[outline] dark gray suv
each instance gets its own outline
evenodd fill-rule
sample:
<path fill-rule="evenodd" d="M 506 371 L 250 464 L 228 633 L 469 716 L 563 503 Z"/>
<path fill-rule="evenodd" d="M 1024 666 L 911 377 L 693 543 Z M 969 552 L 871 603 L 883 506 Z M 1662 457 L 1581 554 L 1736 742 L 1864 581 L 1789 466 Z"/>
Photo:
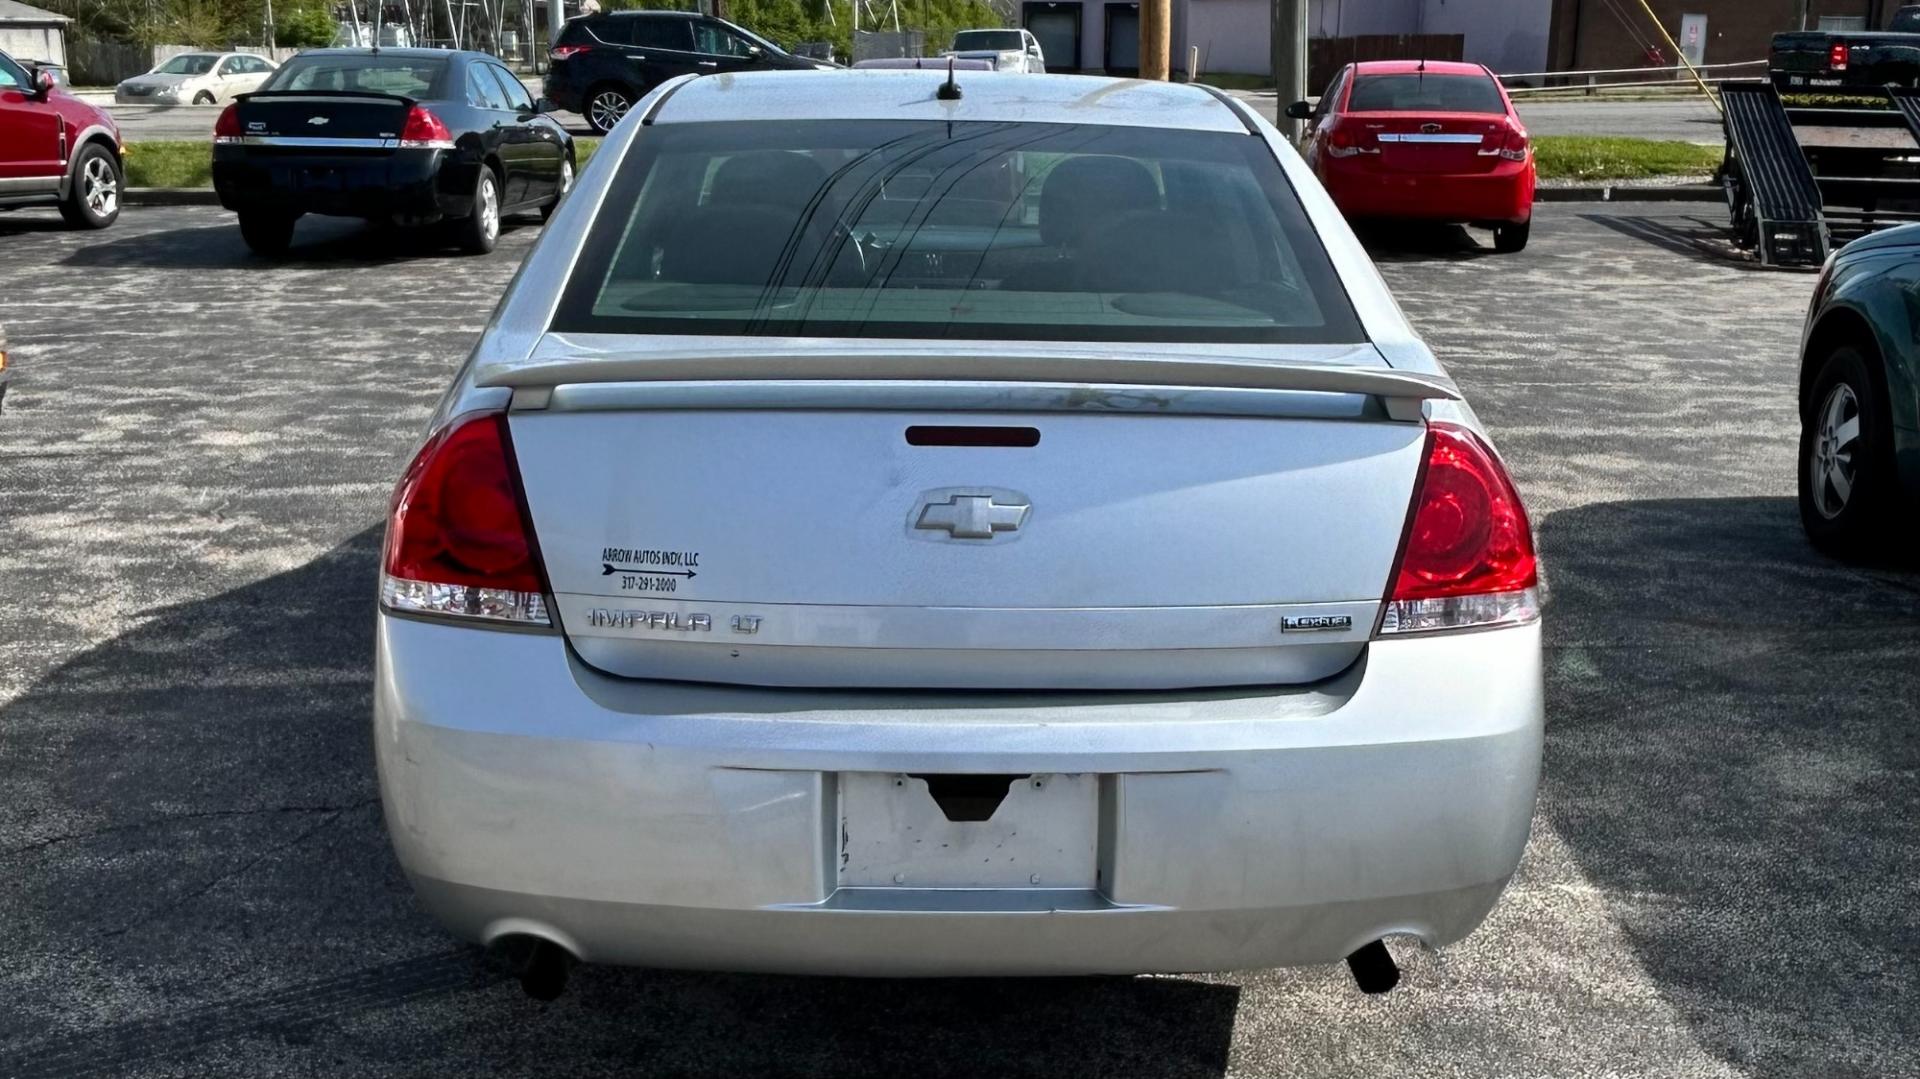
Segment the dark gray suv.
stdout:
<path fill-rule="evenodd" d="M 659 84 L 678 75 L 785 69 L 834 69 L 835 64 L 796 56 L 769 41 L 725 20 L 690 12 L 664 11 L 634 11 L 590 15 L 568 21 L 550 54 L 552 65 L 545 87 L 545 97 L 560 109 L 581 113 L 595 131 L 604 134 L 644 95 Z"/>

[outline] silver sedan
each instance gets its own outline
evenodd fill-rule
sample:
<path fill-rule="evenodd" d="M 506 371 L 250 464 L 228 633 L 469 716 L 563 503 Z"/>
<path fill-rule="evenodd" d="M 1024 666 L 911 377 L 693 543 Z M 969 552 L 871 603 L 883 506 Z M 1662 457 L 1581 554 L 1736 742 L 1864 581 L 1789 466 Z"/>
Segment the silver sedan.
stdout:
<path fill-rule="evenodd" d="M 1408 325 L 1339 213 L 1283 138 L 1244 105 L 1198 86 L 977 72 L 866 71 L 679 78 L 635 106 L 579 178 L 452 386 L 395 494 L 382 563 L 374 724 L 390 839 L 423 904 L 456 934 L 512 953 L 530 993 L 558 993 L 571 962 L 856 975 L 1045 975 L 1218 970 L 1346 961 L 1368 992 L 1395 984 L 1389 934 L 1445 946 L 1477 928 L 1502 893 L 1526 842 L 1542 750 L 1541 636 L 1533 536 L 1508 474 L 1455 385 Z"/>
<path fill-rule="evenodd" d="M 277 65 L 264 57 L 243 53 L 189 52 L 170 57 L 148 73 L 122 81 L 115 88 L 115 101 L 120 104 L 207 105 L 226 103 L 240 94 L 256 90 L 277 69 Z"/>

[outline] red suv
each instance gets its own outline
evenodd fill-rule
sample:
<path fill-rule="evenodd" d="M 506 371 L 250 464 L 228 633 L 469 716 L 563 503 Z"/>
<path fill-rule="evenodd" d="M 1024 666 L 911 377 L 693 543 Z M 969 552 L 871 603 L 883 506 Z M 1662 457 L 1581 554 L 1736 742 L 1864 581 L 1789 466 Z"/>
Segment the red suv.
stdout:
<path fill-rule="evenodd" d="M 112 224 L 119 214 L 124 177 L 120 132 L 112 118 L 103 110 L 87 104 L 58 86 L 51 71 L 22 65 L 0 51 L 0 211 L 31 206 L 56 206 L 72 226 L 99 229 Z"/>

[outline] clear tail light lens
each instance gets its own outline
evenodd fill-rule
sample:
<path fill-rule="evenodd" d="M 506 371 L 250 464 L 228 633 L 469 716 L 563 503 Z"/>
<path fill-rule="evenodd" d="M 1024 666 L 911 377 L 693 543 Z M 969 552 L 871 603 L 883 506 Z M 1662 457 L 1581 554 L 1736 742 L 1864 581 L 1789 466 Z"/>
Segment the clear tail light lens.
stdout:
<path fill-rule="evenodd" d="M 1829 66 L 1832 71 L 1844 71 L 1848 69 L 1850 58 L 1850 47 L 1849 43 L 1841 41 L 1831 43 L 1829 57 Z"/>
<path fill-rule="evenodd" d="M 238 114 L 238 103 L 227 105 L 217 118 L 214 130 L 214 142 L 219 143 L 236 143 L 242 140 L 243 134 Z"/>
<path fill-rule="evenodd" d="M 461 417 L 433 436 L 420 451 L 397 486 L 391 506 L 383 560 L 382 603 L 395 611 L 537 626 L 551 626 L 525 499 L 512 464 L 505 415 L 489 412 Z"/>
<path fill-rule="evenodd" d="M 1379 631 L 1382 635 L 1522 624 L 1539 618 L 1537 562 L 1529 522 L 1513 483 L 1491 449 L 1473 432 L 1453 424 L 1435 422 L 1429 426 L 1426 461 L 1416 490 L 1403 545 Z"/>
<path fill-rule="evenodd" d="M 414 105 L 408 114 L 399 141 L 400 148 L 453 149 L 454 143 L 450 131 L 440 118 L 424 106 Z"/>

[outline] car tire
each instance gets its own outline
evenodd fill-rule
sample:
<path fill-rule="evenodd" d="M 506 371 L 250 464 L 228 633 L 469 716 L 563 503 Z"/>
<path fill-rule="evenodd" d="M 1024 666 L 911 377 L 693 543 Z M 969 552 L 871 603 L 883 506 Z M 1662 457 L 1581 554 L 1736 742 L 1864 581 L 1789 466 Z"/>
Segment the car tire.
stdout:
<path fill-rule="evenodd" d="M 102 230 L 114 223 L 120 213 L 125 174 L 116 155 L 98 143 L 88 143 L 82 147 L 72 166 L 72 176 L 67 195 L 59 205 L 60 214 L 71 227 Z"/>
<path fill-rule="evenodd" d="M 471 254 L 487 254 L 495 249 L 500 229 L 501 214 L 500 187 L 498 178 L 491 167 L 483 165 L 480 169 L 474 192 L 472 210 L 467 217 L 458 220 L 454 225 L 455 241 L 462 251 Z"/>
<path fill-rule="evenodd" d="M 1854 345 L 1840 345 L 1825 355 L 1803 401 L 1798 461 L 1798 501 L 1803 526 L 1811 542 L 1822 551 L 1844 558 L 1871 556 L 1889 548 L 1903 529 L 1900 517 L 1905 516 L 1899 490 L 1889 414 L 1868 364 L 1875 362 Z"/>
<path fill-rule="evenodd" d="M 559 193 L 548 203 L 541 208 L 540 215 L 543 222 L 550 220 L 560 203 L 570 191 L 575 181 L 574 161 L 571 155 L 563 159 L 562 173 Z"/>
<path fill-rule="evenodd" d="M 1528 221 L 1516 223 L 1501 223 L 1494 227 L 1495 250 L 1500 253 L 1516 253 L 1526 248 L 1530 235 L 1530 217 Z"/>
<path fill-rule="evenodd" d="M 583 113 L 589 126 L 598 134 L 606 135 L 632 107 L 638 96 L 628 87 L 618 84 L 602 84 L 590 89 L 583 105 Z"/>
<path fill-rule="evenodd" d="M 248 248 L 257 255 L 272 257 L 283 255 L 290 247 L 297 218 L 289 215 L 259 212 L 244 212 L 239 215 L 239 226 L 242 237 Z"/>
<path fill-rule="evenodd" d="M 215 104 L 216 100 L 213 94 L 208 91 L 202 91 L 193 98 L 192 104 L 202 106 Z"/>

